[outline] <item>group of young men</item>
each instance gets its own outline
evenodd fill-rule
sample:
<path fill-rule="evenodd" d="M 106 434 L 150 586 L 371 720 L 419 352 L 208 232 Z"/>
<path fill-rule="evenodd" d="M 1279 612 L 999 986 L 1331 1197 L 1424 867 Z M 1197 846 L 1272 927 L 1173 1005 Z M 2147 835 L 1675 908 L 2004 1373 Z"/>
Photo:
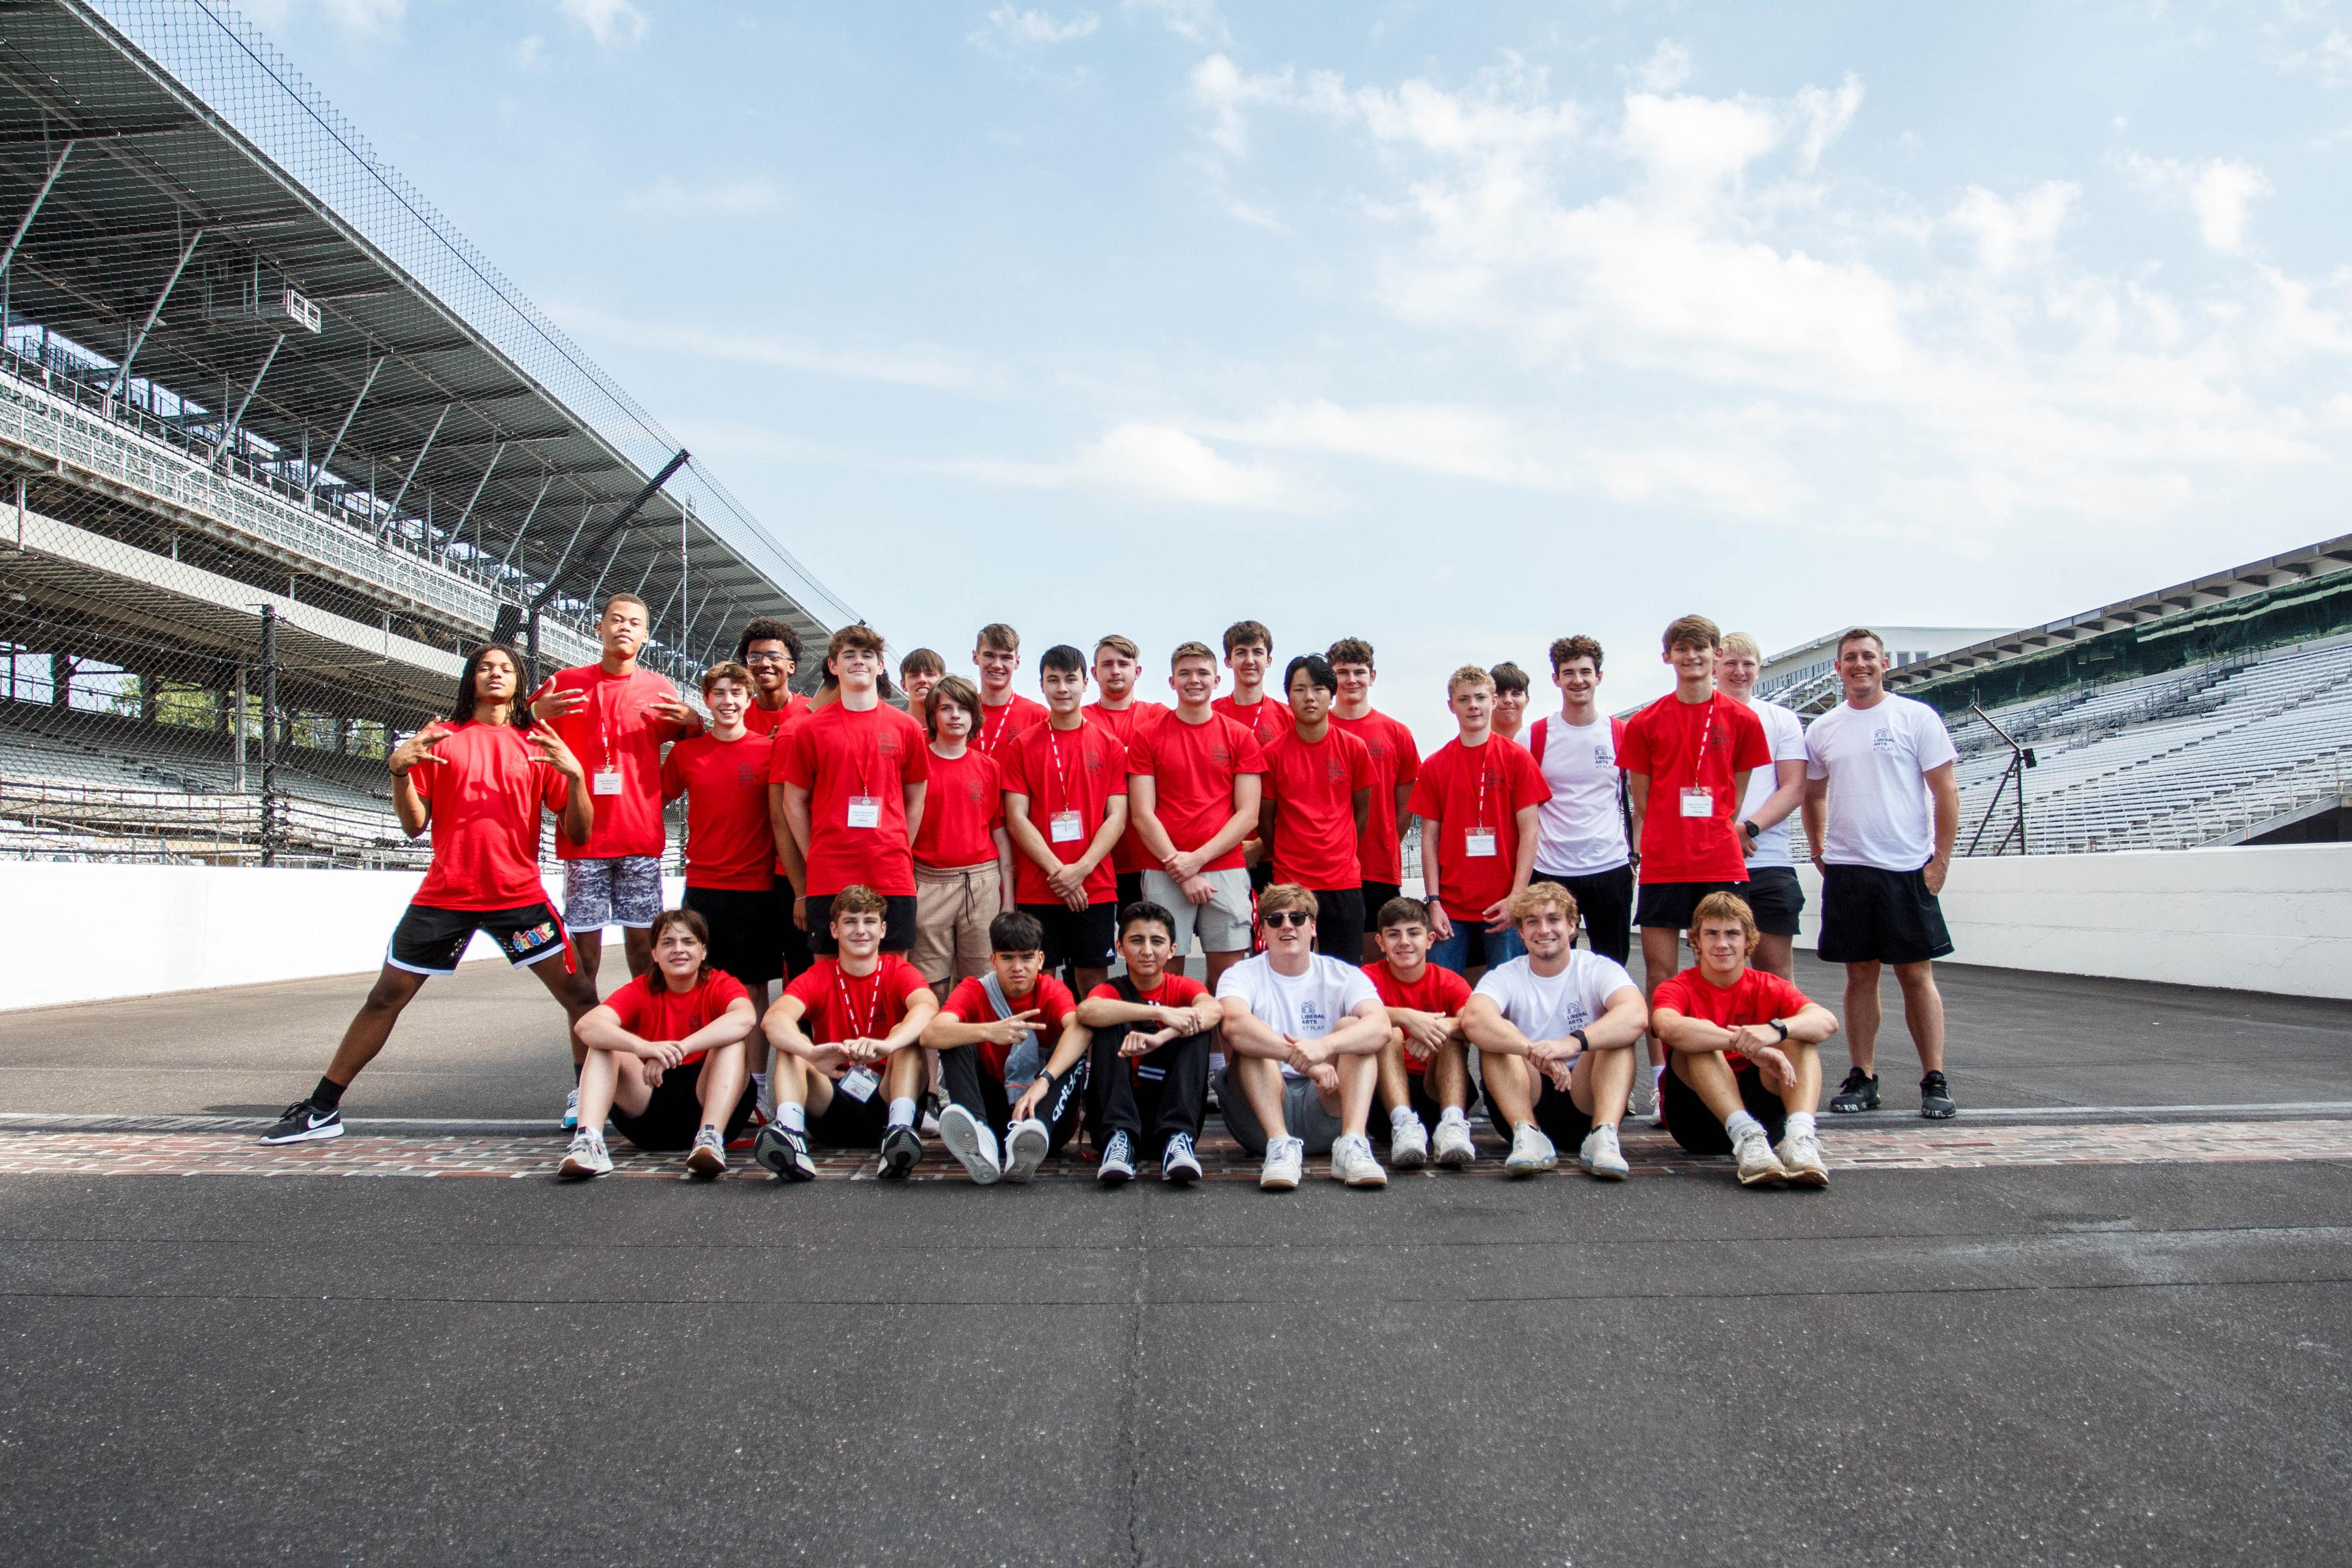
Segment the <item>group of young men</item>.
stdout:
<path fill-rule="evenodd" d="M 1642 1089 L 1685 1150 L 1733 1156 L 1742 1183 L 1821 1184 L 1819 1045 L 1840 1026 L 1790 978 L 1802 903 L 1788 825 L 1800 816 L 1823 881 L 1820 956 L 1845 964 L 1849 1072 L 1830 1110 L 1874 1109 L 1880 966 L 1894 965 L 1922 1065 L 1921 1114 L 1953 1115 L 1932 961 L 1952 951 L 1937 903 L 1958 826 L 1952 746 L 1934 710 L 1885 690 L 1884 645 L 1858 627 L 1837 645 L 1847 700 L 1811 724 L 1751 694 L 1761 659 L 1754 639 L 1685 616 L 1660 640 L 1676 690 L 1622 720 L 1599 711 L 1603 651 L 1590 637 L 1561 637 L 1549 651 L 1561 710 L 1528 724 L 1522 672 L 1464 667 L 1447 683 L 1456 737 L 1423 758 L 1408 728 L 1372 708 L 1373 648 L 1354 637 L 1288 660 L 1274 690 L 1272 635 L 1253 620 L 1172 650 L 1168 705 L 1141 698 L 1139 650 L 1118 635 L 1039 658 L 1039 702 L 1013 691 L 1022 649 L 1010 626 L 982 627 L 968 682 L 926 648 L 900 660 L 897 707 L 880 636 L 861 624 L 833 634 L 814 698 L 792 690 L 803 649 L 792 626 L 758 619 L 699 682 L 708 719 L 636 660 L 646 607 L 625 593 L 606 605 L 600 663 L 556 673 L 523 700 L 520 658 L 494 644 L 467 660 L 453 710 L 391 752 L 394 805 L 410 834 L 432 833 L 433 868 L 392 939 L 383 970 L 317 1086 L 265 1136 L 281 1143 L 339 1136 L 341 1096 L 428 975 L 451 973 L 478 929 L 548 984 L 572 1025 L 566 1176 L 610 1171 L 606 1121 L 641 1148 L 686 1151 L 690 1173 L 714 1176 L 754 1124 L 753 1158 L 785 1182 L 814 1176 L 814 1146 L 877 1150 L 886 1177 L 918 1164 L 927 1125 L 978 1183 L 1022 1182 L 1084 1129 L 1103 1182 L 1194 1180 L 1210 1104 L 1274 1190 L 1296 1187 L 1312 1153 L 1349 1186 L 1383 1185 L 1387 1169 L 1472 1163 L 1471 1114 L 1482 1100 L 1513 1175 L 1552 1169 L 1565 1142 L 1595 1177 L 1627 1174 L 1617 1128 Z M 664 804 L 686 800 L 684 904 L 663 909 Z M 607 925 L 620 925 L 632 979 L 600 1005 L 593 982 Z M 549 907 L 537 870 L 542 815 L 557 815 L 564 909 Z M 1402 845 L 1417 820 L 1423 896 L 1404 897 Z M 1645 984 L 1625 970 L 1640 928 Z M 1197 944 L 1206 980 L 1182 973 Z"/>

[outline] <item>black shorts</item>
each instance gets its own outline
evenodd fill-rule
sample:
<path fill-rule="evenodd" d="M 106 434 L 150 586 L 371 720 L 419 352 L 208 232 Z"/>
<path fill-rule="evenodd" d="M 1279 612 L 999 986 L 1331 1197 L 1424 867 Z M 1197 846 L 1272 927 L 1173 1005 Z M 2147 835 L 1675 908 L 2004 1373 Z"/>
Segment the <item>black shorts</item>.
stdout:
<path fill-rule="evenodd" d="M 814 962 L 809 935 L 793 922 L 793 912 L 797 898 L 796 889 L 789 879 L 779 871 L 775 878 L 773 895 L 778 911 L 779 930 L 782 939 L 782 977 L 787 980 L 809 969 Z"/>
<path fill-rule="evenodd" d="M 1699 882 L 1644 883 L 1640 888 L 1634 923 L 1644 929 L 1663 928 L 1686 933 L 1691 924 L 1696 907 L 1704 898 L 1719 890 L 1747 899 L 1749 885 L 1744 881 Z"/>
<path fill-rule="evenodd" d="M 700 1074 L 705 1060 L 698 1058 L 691 1064 L 665 1071 L 661 1082 L 654 1089 L 644 1110 L 633 1117 L 614 1107 L 611 1115 L 612 1125 L 636 1148 L 649 1152 L 676 1152 L 688 1149 L 705 1117 L 700 1102 Z M 724 1121 L 722 1137 L 733 1142 L 750 1121 L 757 1101 L 747 1079 L 745 1089 Z"/>
<path fill-rule="evenodd" d="M 1314 889 L 1318 904 L 1316 952 L 1353 963 L 1361 961 L 1362 935 L 1366 923 L 1362 891 L 1359 887 L 1336 889 Z"/>
<path fill-rule="evenodd" d="M 1873 962 L 1903 964 L 1925 962 L 1949 955 L 1955 951 L 1937 896 L 1927 889 L 1923 869 L 1899 873 L 1869 867 L 1832 865 L 1823 869 L 1823 914 L 1817 954 L 1825 962 L 1845 963 Z"/>
<path fill-rule="evenodd" d="M 411 903 L 395 928 L 387 947 L 386 962 L 392 966 L 416 974 L 443 975 L 454 973 L 477 930 L 489 935 L 514 968 L 532 965 L 562 952 L 567 972 L 577 972 L 570 952 L 569 934 L 560 915 L 544 900 L 528 905 L 499 910 L 459 910 Z"/>
<path fill-rule="evenodd" d="M 1270 858 L 1260 860 L 1258 864 L 1249 868 L 1249 880 L 1255 902 L 1255 895 L 1261 893 L 1273 882 L 1273 868 Z"/>
<path fill-rule="evenodd" d="M 867 1100 L 860 1102 L 843 1090 L 839 1080 L 833 1080 L 833 1096 L 824 1113 L 809 1116 L 807 1130 L 811 1142 L 827 1147 L 870 1150 L 877 1148 L 887 1129 L 889 1095 L 886 1087 L 878 1084 Z"/>
<path fill-rule="evenodd" d="M 1048 973 L 1066 964 L 1074 968 L 1108 969 L 1112 963 L 1117 924 L 1117 906 L 1108 901 L 1091 903 L 1084 910 L 1074 910 L 1064 903 L 1018 903 L 1016 909 L 1037 919 L 1044 928 L 1045 967 Z"/>
<path fill-rule="evenodd" d="M 1379 928 L 1379 913 L 1386 903 L 1401 896 L 1401 884 L 1395 883 L 1366 881 L 1360 885 L 1360 893 L 1363 902 L 1363 931 L 1365 935 L 1377 938 Z"/>
<path fill-rule="evenodd" d="M 1537 1126 L 1552 1141 L 1556 1148 L 1572 1157 L 1592 1129 L 1592 1118 L 1575 1105 L 1571 1092 L 1557 1089 L 1539 1070 L 1530 1068 L 1538 1088 L 1532 1116 Z M 1490 1097 L 1487 1102 L 1491 1125 L 1507 1143 L 1514 1132 Z"/>
<path fill-rule="evenodd" d="M 1661 1101 L 1670 1133 L 1685 1151 L 1697 1155 L 1726 1155 L 1733 1151 L 1728 1132 L 1671 1064 L 1664 1076 Z M 1777 1145 L 1786 1131 L 1786 1108 L 1780 1098 L 1765 1088 L 1757 1067 L 1744 1061 L 1735 1073 L 1746 1111 L 1763 1124 L 1768 1138 Z M 1679 1064 L 1679 1054 L 1672 1059 Z"/>
<path fill-rule="evenodd" d="M 1123 911 L 1130 905 L 1143 900 L 1143 872 L 1139 870 L 1117 872 L 1117 910 Z"/>
<path fill-rule="evenodd" d="M 881 952 L 903 953 L 912 951 L 915 942 L 917 900 L 914 895 L 886 895 L 887 910 Z M 814 956 L 833 957 L 838 953 L 837 944 L 830 930 L 830 915 L 835 895 L 810 895 L 806 900 L 808 946 Z"/>
<path fill-rule="evenodd" d="M 777 923 L 779 905 L 773 890 L 740 890 L 697 888 L 689 884 L 685 890 L 682 906 L 701 915 L 709 928 L 709 964 L 751 987 L 764 984 L 782 978 L 784 937 Z M 783 925 L 790 925 L 790 905 L 783 905 Z"/>
<path fill-rule="evenodd" d="M 1591 951 L 1622 964 L 1629 961 L 1634 887 L 1633 868 L 1629 865 L 1590 875 L 1557 875 L 1537 871 L 1531 880 L 1552 883 L 1565 888 L 1575 898 Z"/>
<path fill-rule="evenodd" d="M 1793 937 L 1801 931 L 1801 915 L 1806 902 L 1795 869 L 1788 867 L 1752 867 L 1746 897 L 1760 933 Z"/>

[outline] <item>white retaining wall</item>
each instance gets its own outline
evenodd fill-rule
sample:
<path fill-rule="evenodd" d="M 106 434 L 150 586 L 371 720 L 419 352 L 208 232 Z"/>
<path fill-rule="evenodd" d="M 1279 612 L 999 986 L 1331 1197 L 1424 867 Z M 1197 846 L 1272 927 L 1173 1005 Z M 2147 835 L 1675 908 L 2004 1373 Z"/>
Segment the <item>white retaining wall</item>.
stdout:
<path fill-rule="evenodd" d="M 2352 844 L 2320 844 L 1958 859 L 1940 898 L 1956 948 L 1953 963 L 2352 1000 Z M 1809 900 L 1800 945 L 1811 947 L 1818 931 L 1820 879 L 1809 866 L 1800 869 Z"/>

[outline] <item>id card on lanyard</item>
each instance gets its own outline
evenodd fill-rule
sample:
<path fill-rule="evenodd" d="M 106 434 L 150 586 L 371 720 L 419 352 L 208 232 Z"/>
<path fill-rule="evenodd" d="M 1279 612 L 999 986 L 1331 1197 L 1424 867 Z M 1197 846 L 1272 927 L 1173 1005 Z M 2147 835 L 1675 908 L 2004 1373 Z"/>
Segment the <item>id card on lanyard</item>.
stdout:
<path fill-rule="evenodd" d="M 1691 784 L 1680 790 L 1680 816 L 1685 818 L 1708 818 L 1715 815 L 1712 787 L 1703 784 Z M 1711 699 L 1705 709 L 1700 735 L 1693 765 L 1692 777 L 1696 780 L 1703 775 L 1704 765 L 1715 722 L 1715 707 Z"/>
<path fill-rule="evenodd" d="M 594 700 L 598 720 L 600 749 L 604 763 L 591 774 L 592 795 L 616 798 L 624 793 L 623 778 L 614 743 L 611 710 L 602 699 L 603 687 L 613 683 L 601 683 Z"/>
<path fill-rule="evenodd" d="M 1050 720 L 1046 726 L 1055 776 L 1060 785 L 1064 802 L 1063 809 L 1049 813 L 1049 840 L 1055 844 L 1079 842 L 1085 836 L 1082 815 L 1076 807 L 1066 772 L 1059 753 L 1058 732 L 1053 730 Z M 1083 741 L 1080 742 L 1081 763 L 1083 760 Z"/>
<path fill-rule="evenodd" d="M 858 1010 L 847 984 L 845 973 L 836 967 L 836 991 L 841 1005 L 840 1027 L 844 1039 L 873 1039 L 881 1011 L 882 982 L 879 965 L 868 978 L 873 987 L 862 1023 L 858 1022 Z M 879 1076 L 866 1065 L 855 1066 L 840 1081 L 840 1089 L 862 1104 L 870 1099 L 879 1085 Z"/>
<path fill-rule="evenodd" d="M 880 824 L 882 801 L 880 796 L 871 793 L 870 763 L 876 760 L 879 742 L 870 732 L 866 738 L 867 746 L 857 752 L 858 791 L 847 797 L 845 811 L 845 826 L 854 829 L 877 829 Z"/>
<path fill-rule="evenodd" d="M 1466 858 L 1494 858 L 1498 854 L 1496 830 L 1486 823 L 1485 807 L 1489 773 L 1484 754 L 1480 758 L 1479 789 L 1474 825 L 1465 831 L 1465 853 Z M 1497 742 L 1490 739 L 1486 744 L 1492 746 Z"/>

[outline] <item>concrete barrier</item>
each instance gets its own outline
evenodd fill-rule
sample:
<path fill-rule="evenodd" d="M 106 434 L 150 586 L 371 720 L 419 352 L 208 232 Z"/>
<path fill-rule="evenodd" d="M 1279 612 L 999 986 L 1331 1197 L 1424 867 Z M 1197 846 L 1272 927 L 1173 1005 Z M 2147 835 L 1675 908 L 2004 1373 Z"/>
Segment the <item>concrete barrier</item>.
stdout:
<path fill-rule="evenodd" d="M 2352 843 L 1961 859 L 1957 862 L 1941 899 L 1959 963 L 2352 1000 Z M 1820 878 L 1808 867 L 1800 869 L 1809 900 L 1801 945 L 1811 947 L 1818 935 Z"/>

